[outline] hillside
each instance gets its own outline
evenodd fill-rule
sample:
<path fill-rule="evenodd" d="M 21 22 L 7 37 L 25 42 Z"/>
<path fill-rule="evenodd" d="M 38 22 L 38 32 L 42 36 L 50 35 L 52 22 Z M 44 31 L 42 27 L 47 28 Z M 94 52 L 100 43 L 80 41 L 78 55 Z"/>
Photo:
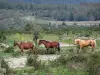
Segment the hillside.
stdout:
<path fill-rule="evenodd" d="M 1 9 L 0 12 L 0 30 L 3 29 L 1 30 L 13 28 L 14 29 L 22 30 L 26 24 L 30 22 L 31 23 L 33 23 L 33 25 L 39 25 L 41 27 L 47 27 L 48 29 L 48 24 L 50 23 L 52 25 L 60 25 L 64 22 L 67 24 L 65 25 L 75 25 L 73 24 L 82 25 L 87 25 L 85 26 L 94 25 L 99 25 L 100 23 L 100 21 L 62 21 L 50 20 L 44 20 L 39 18 L 35 18 L 37 17 L 30 15 L 33 13 L 31 12 L 19 10 L 9 10 Z"/>
<path fill-rule="evenodd" d="M 100 0 L 10 0 L 8 1 L 17 2 L 31 2 L 37 4 L 73 4 L 86 3 L 92 3 L 90 2 L 95 3 L 96 3 L 100 2 Z"/>
<path fill-rule="evenodd" d="M 100 3 L 89 3 L 75 4 L 51 4 L 53 5 L 49 4 L 35 4 L 35 0 L 15 0 L 17 1 L 13 0 L 0 0 L 0 29 L 4 30 L 7 29 L 18 29 L 22 30 L 26 24 L 31 22 L 35 25 L 39 25 L 39 28 L 42 28 L 43 25 L 43 28 L 48 28 L 48 25 L 53 23 L 53 25 L 61 23 L 60 24 L 61 26 L 62 22 L 68 22 L 68 24 L 66 25 L 74 24 L 73 21 L 75 22 L 76 21 L 94 21 L 92 22 L 97 21 L 95 22 L 100 21 Z M 40 2 L 46 3 L 46 1 L 45 0 L 41 0 L 42 1 Z M 48 1 L 49 3 L 52 2 L 52 0 Z M 59 3 L 60 1 L 60 3 L 63 1 L 58 0 Z M 69 0 L 65 0 L 65 3 L 68 1 Z M 80 24 L 78 25 L 84 25 L 82 24 L 78 23 Z M 57 0 L 53 1 L 54 2 L 57 2 L 55 1 Z M 79 2 L 82 0 L 77 1 Z M 34 3 L 29 3 L 32 2 Z M 39 1 L 41 1 L 39 0 L 37 0 Z M 96 25 L 98 25 L 97 23 Z"/>

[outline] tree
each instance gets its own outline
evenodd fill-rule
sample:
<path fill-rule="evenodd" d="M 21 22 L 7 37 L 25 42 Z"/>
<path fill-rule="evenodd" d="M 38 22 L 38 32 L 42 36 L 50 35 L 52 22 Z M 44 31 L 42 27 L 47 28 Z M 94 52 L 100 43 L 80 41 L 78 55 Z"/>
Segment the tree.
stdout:
<path fill-rule="evenodd" d="M 64 22 L 61 23 L 63 24 L 61 25 L 66 26 L 66 23 Z"/>
<path fill-rule="evenodd" d="M 26 33 L 27 32 L 30 33 L 31 32 L 33 28 L 31 24 L 27 23 L 24 29 Z"/>
<path fill-rule="evenodd" d="M 0 42 L 4 42 L 6 39 L 6 37 L 5 32 L 0 32 Z"/>
<path fill-rule="evenodd" d="M 74 19 L 73 13 L 71 11 L 70 16 L 70 21 L 73 21 Z"/>
<path fill-rule="evenodd" d="M 38 31 L 35 31 L 34 34 L 33 40 L 34 40 L 36 45 L 37 45 L 37 41 L 39 37 L 39 35 Z"/>

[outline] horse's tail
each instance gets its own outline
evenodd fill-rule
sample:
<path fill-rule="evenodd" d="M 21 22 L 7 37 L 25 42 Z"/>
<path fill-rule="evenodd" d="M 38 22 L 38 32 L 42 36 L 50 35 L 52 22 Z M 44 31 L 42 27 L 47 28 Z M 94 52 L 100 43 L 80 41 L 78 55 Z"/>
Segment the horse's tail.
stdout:
<path fill-rule="evenodd" d="M 93 50 L 91 51 L 94 51 L 94 49 L 96 46 L 96 39 L 94 40 L 92 40 L 91 44 L 92 42 L 92 48 Z"/>
<path fill-rule="evenodd" d="M 58 50 L 60 54 L 60 43 L 58 41 Z"/>
<path fill-rule="evenodd" d="M 94 41 L 94 49 L 96 46 L 96 38 Z"/>

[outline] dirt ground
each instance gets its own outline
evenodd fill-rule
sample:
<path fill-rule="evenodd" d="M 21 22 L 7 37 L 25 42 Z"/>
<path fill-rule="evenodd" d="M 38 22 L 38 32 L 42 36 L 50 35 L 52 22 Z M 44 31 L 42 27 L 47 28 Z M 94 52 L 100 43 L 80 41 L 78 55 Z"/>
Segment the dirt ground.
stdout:
<path fill-rule="evenodd" d="M 24 67 L 26 63 L 27 57 L 26 56 L 22 56 L 17 58 L 14 57 L 10 57 L 6 59 L 5 57 L 5 60 L 9 63 L 7 64 L 11 67 L 9 68 L 17 68 Z M 44 61 L 53 60 L 57 59 L 60 55 L 55 54 L 53 55 L 38 55 L 38 60 Z M 62 47 L 71 46 L 75 46 L 70 44 L 69 46 L 69 44 L 61 43 L 60 43 L 60 46 Z M 42 44 L 42 46 L 43 46 L 43 45 Z"/>
<path fill-rule="evenodd" d="M 13 57 L 15 58 L 11 57 L 7 59 L 6 60 L 5 58 L 6 62 L 8 62 L 9 67 L 12 68 L 17 68 L 24 67 L 26 63 L 27 57 L 25 56 L 20 57 L 17 58 Z M 60 55 L 38 55 L 38 60 L 44 61 L 53 60 L 57 59 Z"/>

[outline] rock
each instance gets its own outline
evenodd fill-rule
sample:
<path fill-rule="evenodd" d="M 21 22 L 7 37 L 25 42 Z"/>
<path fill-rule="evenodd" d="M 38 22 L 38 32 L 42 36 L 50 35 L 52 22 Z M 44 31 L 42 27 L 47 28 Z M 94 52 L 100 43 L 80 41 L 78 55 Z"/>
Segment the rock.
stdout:
<path fill-rule="evenodd" d="M 0 75 L 5 75 L 3 74 L 9 73 L 9 67 L 5 60 L 4 59 L 0 57 Z"/>
<path fill-rule="evenodd" d="M 6 69 L 4 68 L 0 68 L 0 73 L 4 73 L 2 74 L 6 73 Z"/>

